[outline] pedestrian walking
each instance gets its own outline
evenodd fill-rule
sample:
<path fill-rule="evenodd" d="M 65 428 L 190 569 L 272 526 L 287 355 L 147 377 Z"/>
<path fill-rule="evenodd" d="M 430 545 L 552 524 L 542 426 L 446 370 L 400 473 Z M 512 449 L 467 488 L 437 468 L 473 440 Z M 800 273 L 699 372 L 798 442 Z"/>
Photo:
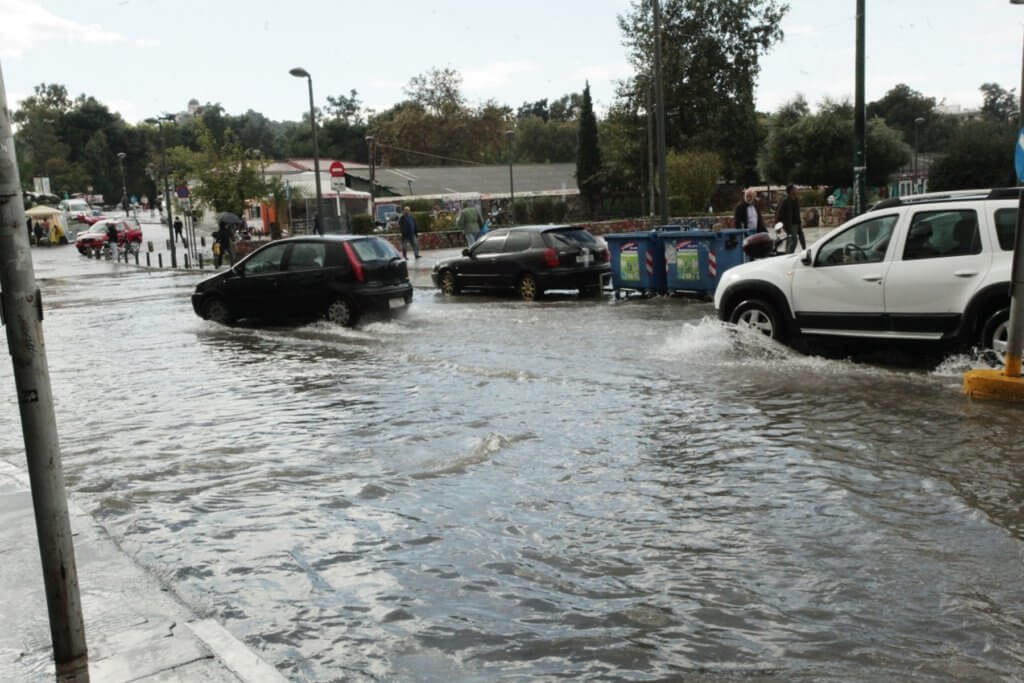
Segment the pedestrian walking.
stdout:
<path fill-rule="evenodd" d="M 113 221 L 109 221 L 106 229 L 107 237 L 107 242 L 110 247 L 112 259 L 117 262 L 119 256 L 118 247 L 118 234 L 116 225 Z"/>
<path fill-rule="evenodd" d="M 754 229 L 758 232 L 767 232 L 763 219 L 756 201 L 756 192 L 751 188 L 744 190 L 743 200 L 736 205 L 734 213 L 734 227 L 737 229 Z"/>
<path fill-rule="evenodd" d="M 33 229 L 33 225 L 31 217 L 26 217 L 26 224 L 28 232 L 28 235 L 30 246 L 33 242 L 33 236 L 34 238 Z"/>
<path fill-rule="evenodd" d="M 323 235 L 320 221 L 320 217 L 318 213 L 314 217 L 313 226 L 313 230 L 314 234 L 319 235 Z"/>
<path fill-rule="evenodd" d="M 174 233 L 175 239 L 175 243 L 181 240 L 184 245 L 184 238 L 182 233 L 183 229 L 183 224 L 180 217 L 175 217 L 173 224 Z"/>
<path fill-rule="evenodd" d="M 806 250 L 806 243 L 801 224 L 799 200 L 794 184 L 789 184 L 786 188 L 786 197 L 780 204 L 775 220 L 782 223 L 787 235 L 787 253 L 794 253 L 798 240 L 801 248 Z"/>
<path fill-rule="evenodd" d="M 43 243 L 43 234 L 44 236 L 43 228 L 41 222 L 37 221 L 34 225 L 34 229 L 35 241 L 36 246 L 41 246 Z"/>
<path fill-rule="evenodd" d="M 415 219 L 411 212 L 411 206 L 405 206 L 402 215 L 399 220 L 399 225 L 401 236 L 401 243 L 403 258 L 407 258 L 407 244 L 411 244 L 414 252 L 415 258 L 419 260 L 420 256 L 417 239 L 417 227 Z"/>
<path fill-rule="evenodd" d="M 234 255 L 232 247 L 232 230 L 230 225 L 224 221 L 221 221 L 217 232 L 215 236 L 218 248 L 215 252 L 215 266 L 219 268 L 226 256 L 232 266 L 234 265 Z"/>
<path fill-rule="evenodd" d="M 477 239 L 484 222 L 479 209 L 473 205 L 469 205 L 462 208 L 457 216 L 456 223 L 458 229 L 463 232 L 467 242 L 467 246 L 471 247 Z"/>

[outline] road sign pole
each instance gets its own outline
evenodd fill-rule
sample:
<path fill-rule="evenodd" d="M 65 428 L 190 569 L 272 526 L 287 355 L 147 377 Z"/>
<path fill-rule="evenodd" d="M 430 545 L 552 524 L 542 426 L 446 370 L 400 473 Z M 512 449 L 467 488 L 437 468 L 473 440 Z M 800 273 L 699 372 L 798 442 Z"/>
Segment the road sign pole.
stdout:
<path fill-rule="evenodd" d="M 42 328 L 42 304 L 35 278 L 26 230 L 23 200 L 3 78 L 0 71 L 0 278 L 2 318 L 6 328 L 8 347 L 12 360 L 40 551 L 57 681 L 65 682 L 85 682 L 89 680 L 88 657 L 72 536 L 64 485 L 64 479 Z"/>

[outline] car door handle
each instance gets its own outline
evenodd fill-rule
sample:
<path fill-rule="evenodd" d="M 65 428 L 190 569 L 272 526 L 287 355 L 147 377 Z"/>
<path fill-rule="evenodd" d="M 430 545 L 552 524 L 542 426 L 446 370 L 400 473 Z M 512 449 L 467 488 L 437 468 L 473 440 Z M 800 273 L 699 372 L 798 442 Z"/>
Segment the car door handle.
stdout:
<path fill-rule="evenodd" d="M 882 280 L 882 275 L 876 274 L 870 274 L 862 276 L 862 280 L 869 282 L 878 282 Z"/>
<path fill-rule="evenodd" d="M 961 277 L 963 278 L 976 276 L 978 273 L 977 271 L 969 270 L 959 270 L 954 272 L 955 277 Z"/>

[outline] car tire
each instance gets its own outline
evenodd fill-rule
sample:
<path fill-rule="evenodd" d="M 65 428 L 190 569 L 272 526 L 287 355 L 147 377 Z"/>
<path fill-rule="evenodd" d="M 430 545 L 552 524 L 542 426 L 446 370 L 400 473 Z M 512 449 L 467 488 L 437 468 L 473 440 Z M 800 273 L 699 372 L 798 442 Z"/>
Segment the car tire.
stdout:
<path fill-rule="evenodd" d="M 350 301 L 342 297 L 334 299 L 328 306 L 325 315 L 328 321 L 337 325 L 345 327 L 351 327 L 355 325 L 357 320 L 357 313 Z"/>
<path fill-rule="evenodd" d="M 521 299 L 525 301 L 535 301 L 540 297 L 542 293 L 537 283 L 535 276 L 530 273 L 525 273 L 519 279 L 517 286 L 517 291 Z"/>
<path fill-rule="evenodd" d="M 439 287 L 443 294 L 450 296 L 458 294 L 460 290 L 454 274 L 451 270 L 445 270 L 440 274 L 439 283 Z"/>
<path fill-rule="evenodd" d="M 1009 328 L 1009 307 L 997 311 L 988 318 L 984 324 L 978 341 L 979 347 L 983 350 L 991 350 L 1004 355 L 1006 351 Z"/>
<path fill-rule="evenodd" d="M 758 331 L 776 341 L 785 342 L 787 337 L 784 323 L 775 306 L 765 301 L 758 299 L 750 299 L 740 302 L 733 310 L 729 319 L 734 325 L 750 327 Z"/>
<path fill-rule="evenodd" d="M 203 307 L 203 317 L 208 320 L 224 325 L 230 325 L 236 320 L 227 304 L 221 297 L 213 297 L 206 302 Z"/>

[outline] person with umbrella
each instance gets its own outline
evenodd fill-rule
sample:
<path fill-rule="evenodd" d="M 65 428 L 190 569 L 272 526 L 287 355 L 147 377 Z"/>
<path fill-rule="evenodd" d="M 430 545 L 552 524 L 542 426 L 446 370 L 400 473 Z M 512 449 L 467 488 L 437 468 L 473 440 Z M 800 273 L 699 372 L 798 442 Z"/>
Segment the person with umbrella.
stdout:
<path fill-rule="evenodd" d="M 229 260 L 231 265 L 234 265 L 235 259 L 232 246 L 234 226 L 241 223 L 241 219 L 236 215 L 228 212 L 224 212 L 218 218 L 219 229 L 215 234 L 215 236 L 219 249 L 215 255 L 215 266 L 219 267 L 223 261 L 226 255 Z"/>

